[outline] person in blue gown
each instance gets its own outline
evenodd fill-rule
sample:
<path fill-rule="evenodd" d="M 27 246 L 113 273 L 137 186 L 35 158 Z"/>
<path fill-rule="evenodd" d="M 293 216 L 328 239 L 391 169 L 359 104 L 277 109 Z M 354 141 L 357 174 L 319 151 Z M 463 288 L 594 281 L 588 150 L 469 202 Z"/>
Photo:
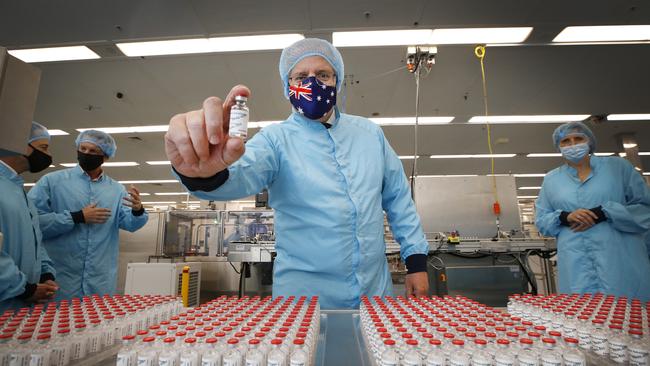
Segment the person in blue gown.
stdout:
<path fill-rule="evenodd" d="M 119 249 L 119 229 L 135 232 L 146 224 L 148 217 L 141 203 L 138 190 L 133 186 L 127 191 L 124 186 L 111 178 L 102 170 L 102 164 L 115 155 L 116 145 L 111 136 L 101 131 L 89 130 L 81 132 L 76 140 L 76 146 L 79 165 L 47 174 L 41 178 L 29 192 L 29 196 L 37 206 L 45 246 L 52 259 L 58 274 L 57 280 L 62 288 L 56 299 L 67 299 L 95 294 L 114 294 L 116 289 Z"/>
<path fill-rule="evenodd" d="M 274 263 L 273 295 L 317 295 L 323 309 L 358 308 L 361 296 L 384 296 L 393 294 L 391 277 L 386 260 L 383 223 L 386 214 L 394 236 L 401 246 L 401 254 L 408 271 L 405 282 L 407 295 L 426 296 L 428 292 L 427 264 L 428 244 L 425 238 L 402 164 L 378 125 L 363 117 L 341 113 L 334 105 L 345 74 L 343 60 L 338 50 L 327 41 L 309 38 L 297 42 L 284 49 L 280 58 L 280 77 L 285 96 L 291 104 L 293 112 L 284 122 L 265 127 L 244 145 L 241 138 L 229 136 L 229 114 L 236 96 L 250 97 L 250 90 L 244 86 L 235 86 L 224 102 L 215 97 L 206 99 L 201 110 L 175 115 L 170 122 L 170 127 L 165 137 L 166 152 L 179 179 L 191 193 L 203 199 L 225 201 L 249 196 L 268 188 L 270 206 L 275 210 L 274 223 L 277 256 Z"/>
<path fill-rule="evenodd" d="M 41 233 L 36 208 L 26 195 L 23 186 L 25 180 L 19 175 L 27 171 L 39 172 L 49 167 L 52 161 L 49 151 L 50 136 L 46 128 L 38 123 L 32 122 L 31 134 L 27 142 L 24 155 L 19 154 L 0 157 L 0 191 L 2 195 L 0 202 L 0 230 L 3 234 L 3 242 L 0 254 L 0 311 L 19 308 L 49 301 L 53 298 L 58 289 L 58 285 L 55 281 L 56 272 L 42 242 Z"/>
<path fill-rule="evenodd" d="M 591 130 L 580 121 L 560 125 L 553 134 L 553 142 L 562 155 L 566 163 L 546 174 L 536 205 L 536 225 L 543 235 L 556 237 L 558 250 L 559 290 L 564 293 L 602 293 L 641 299 L 645 301 L 650 300 L 650 263 L 645 242 L 645 235 L 650 227 L 650 190 L 642 177 L 627 160 L 619 157 L 595 157 L 596 140 Z"/>

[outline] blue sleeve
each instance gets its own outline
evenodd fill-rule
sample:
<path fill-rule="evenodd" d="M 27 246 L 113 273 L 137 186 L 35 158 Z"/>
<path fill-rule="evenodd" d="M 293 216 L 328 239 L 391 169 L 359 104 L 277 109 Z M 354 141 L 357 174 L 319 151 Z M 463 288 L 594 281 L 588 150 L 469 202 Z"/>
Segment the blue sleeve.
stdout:
<path fill-rule="evenodd" d="M 420 220 L 411 196 L 411 192 L 402 163 L 381 132 L 384 149 L 384 158 L 385 165 L 382 186 L 382 207 L 386 213 L 390 227 L 396 240 L 400 245 L 401 256 L 403 260 L 414 254 L 428 254 L 429 246 L 421 226 Z"/>
<path fill-rule="evenodd" d="M 122 186 L 122 191 L 120 195 L 120 201 L 119 203 L 120 207 L 118 212 L 119 228 L 130 232 L 134 232 L 140 229 L 147 223 L 148 219 L 148 214 L 146 211 L 141 215 L 137 216 L 133 214 L 131 207 L 129 207 L 123 204 L 123 198 L 129 195 L 125 188 Z"/>
<path fill-rule="evenodd" d="M 0 254 L 0 301 L 2 301 L 13 298 L 22 294 L 25 292 L 26 281 L 26 277 L 16 265 L 13 259 L 3 250 Z M 5 238 L 6 241 L 9 238 Z"/>
<path fill-rule="evenodd" d="M 54 267 L 53 263 L 42 243 L 39 243 L 39 256 L 41 260 L 41 274 L 47 273 L 51 273 L 52 275 L 56 277 L 56 271 Z"/>
<path fill-rule="evenodd" d="M 650 191 L 647 184 L 642 177 L 633 167 L 630 163 L 623 159 L 620 159 L 623 171 L 621 176 L 624 185 L 625 201 L 624 203 L 609 201 L 603 204 L 602 208 L 608 220 L 614 228 L 622 232 L 637 233 L 643 234 L 650 229 Z"/>
<path fill-rule="evenodd" d="M 562 228 L 560 220 L 561 209 L 554 209 L 547 196 L 546 181 L 546 177 L 540 191 L 538 198 L 535 203 L 536 208 L 535 217 L 535 223 L 537 228 L 542 235 L 552 237 L 557 237 L 559 234 Z"/>
<path fill-rule="evenodd" d="M 39 219 L 39 223 L 41 230 L 44 239 L 52 238 L 71 231 L 75 225 L 70 212 L 67 209 L 62 212 L 54 212 L 51 207 L 51 202 L 49 182 L 48 176 L 43 176 L 28 193 L 28 197 L 38 209 Z"/>
<path fill-rule="evenodd" d="M 245 144 L 246 149 L 244 154 L 241 158 L 228 168 L 229 172 L 228 179 L 219 187 L 209 192 L 199 191 L 191 191 L 194 196 L 205 200 L 226 201 L 246 197 L 260 192 L 274 181 L 279 168 L 279 164 L 277 160 L 276 152 L 269 138 L 261 131 Z"/>

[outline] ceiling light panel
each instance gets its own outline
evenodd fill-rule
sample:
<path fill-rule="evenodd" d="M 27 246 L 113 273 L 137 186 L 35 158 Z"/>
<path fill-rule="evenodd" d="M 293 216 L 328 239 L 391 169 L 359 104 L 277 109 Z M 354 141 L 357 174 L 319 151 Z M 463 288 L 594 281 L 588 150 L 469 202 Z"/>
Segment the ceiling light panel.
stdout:
<path fill-rule="evenodd" d="M 17 58 L 27 63 L 50 62 L 94 59 L 98 59 L 101 57 L 85 46 L 69 46 L 65 47 L 55 47 L 13 50 L 9 50 L 8 53 Z"/>

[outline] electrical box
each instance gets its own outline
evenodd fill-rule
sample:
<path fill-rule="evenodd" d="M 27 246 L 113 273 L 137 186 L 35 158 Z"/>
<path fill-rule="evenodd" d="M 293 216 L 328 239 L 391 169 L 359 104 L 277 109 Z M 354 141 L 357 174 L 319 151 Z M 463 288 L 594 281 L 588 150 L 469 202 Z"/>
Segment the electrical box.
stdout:
<path fill-rule="evenodd" d="M 190 266 L 189 302 L 189 306 L 198 306 L 200 302 L 201 263 L 195 262 L 181 262 L 179 263 L 129 263 L 127 267 L 126 280 L 124 293 L 129 294 L 152 295 L 181 295 L 182 272 L 184 266 Z"/>

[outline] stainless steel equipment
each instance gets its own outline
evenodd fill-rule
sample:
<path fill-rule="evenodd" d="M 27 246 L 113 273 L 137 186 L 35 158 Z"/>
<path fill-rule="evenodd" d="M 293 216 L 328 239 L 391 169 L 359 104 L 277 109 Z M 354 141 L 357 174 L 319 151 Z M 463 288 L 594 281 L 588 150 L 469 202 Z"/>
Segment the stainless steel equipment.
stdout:
<path fill-rule="evenodd" d="M 274 249 L 275 238 L 273 220 L 273 211 L 269 210 L 256 210 L 254 211 L 228 211 L 226 214 L 223 227 L 223 247 L 229 261 L 236 262 L 271 262 Z"/>
<path fill-rule="evenodd" d="M 168 257 L 199 256 L 218 256 L 223 255 L 222 246 L 222 222 L 223 212 L 219 211 L 203 210 L 174 210 L 166 213 L 163 246 L 163 254 Z"/>
<path fill-rule="evenodd" d="M 458 231 L 462 237 L 492 238 L 496 236 L 497 230 L 495 219 L 492 209 L 494 201 L 493 188 L 493 177 L 485 176 L 475 177 L 416 177 L 415 184 L 415 192 L 416 206 L 425 232 L 430 233 Z M 496 176 L 497 186 L 497 194 L 501 208 L 500 223 L 500 230 L 507 232 L 522 232 L 516 191 L 515 178 L 511 176 Z"/>

